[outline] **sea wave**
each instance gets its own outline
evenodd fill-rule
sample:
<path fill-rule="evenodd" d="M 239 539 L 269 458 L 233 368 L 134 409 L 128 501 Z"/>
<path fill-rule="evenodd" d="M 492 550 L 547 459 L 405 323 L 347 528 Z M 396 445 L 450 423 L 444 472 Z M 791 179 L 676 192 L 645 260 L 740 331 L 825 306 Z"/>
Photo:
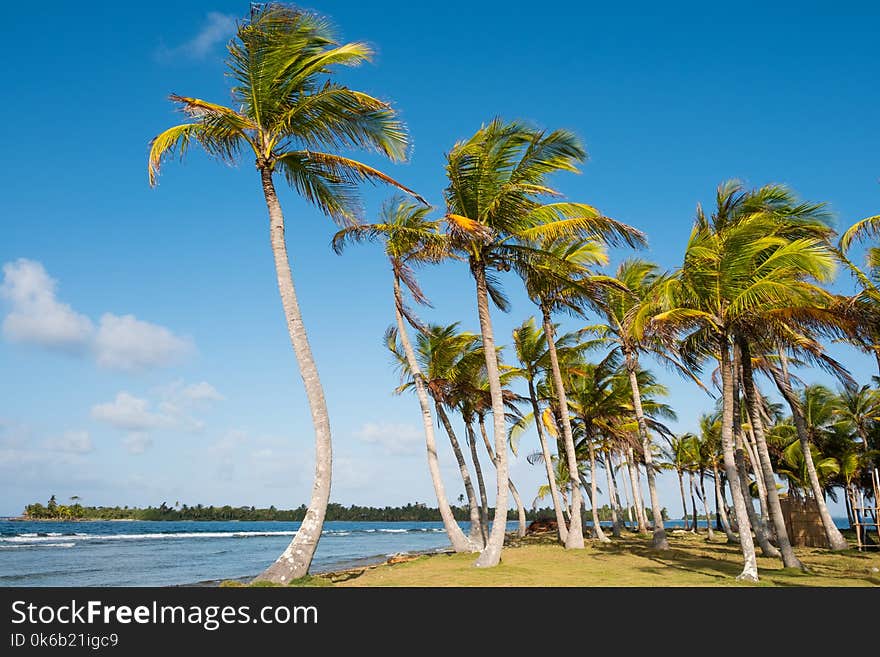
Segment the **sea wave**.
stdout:
<path fill-rule="evenodd" d="M 60 547 L 67 548 L 74 547 L 77 543 L 13 543 L 10 545 L 0 545 L 0 550 L 13 550 L 23 548 L 32 547 Z"/>
<path fill-rule="evenodd" d="M 293 536 L 296 532 L 291 530 L 273 531 L 187 532 L 167 532 L 120 534 L 89 534 L 80 532 L 63 534 L 59 532 L 41 533 L 21 533 L 14 536 L 0 536 L 0 547 L 5 547 L 9 544 L 22 545 L 47 545 L 53 543 L 59 546 L 58 537 L 73 538 L 76 542 L 85 541 L 140 541 L 182 539 L 210 539 L 285 536 Z M 324 529 L 322 536 L 345 537 L 353 534 L 382 533 L 394 534 L 403 533 L 443 533 L 443 528 L 385 528 L 353 529 Z"/>

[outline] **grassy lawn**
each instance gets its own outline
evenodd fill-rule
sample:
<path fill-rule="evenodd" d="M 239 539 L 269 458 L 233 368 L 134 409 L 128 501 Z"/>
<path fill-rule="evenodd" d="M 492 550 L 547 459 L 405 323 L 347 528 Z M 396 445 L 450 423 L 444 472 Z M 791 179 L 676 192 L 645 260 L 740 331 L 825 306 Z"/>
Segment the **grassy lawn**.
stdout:
<path fill-rule="evenodd" d="M 623 586 L 755 586 L 734 580 L 741 570 L 741 555 L 738 546 L 725 544 L 723 538 L 707 544 L 704 536 L 681 533 L 670 536 L 671 550 L 662 552 L 651 550 L 649 537 L 628 534 L 610 544 L 602 545 L 591 541 L 584 551 L 566 551 L 549 539 L 530 538 L 505 548 L 500 566 L 486 570 L 473 568 L 473 555 L 437 554 L 395 564 L 384 564 L 363 569 L 314 577 L 324 585 L 345 586 Z M 808 573 L 783 569 L 779 559 L 758 558 L 761 581 L 758 586 L 880 586 L 880 550 L 862 554 L 854 550 L 838 553 L 799 547 L 797 554 L 809 569 Z"/>

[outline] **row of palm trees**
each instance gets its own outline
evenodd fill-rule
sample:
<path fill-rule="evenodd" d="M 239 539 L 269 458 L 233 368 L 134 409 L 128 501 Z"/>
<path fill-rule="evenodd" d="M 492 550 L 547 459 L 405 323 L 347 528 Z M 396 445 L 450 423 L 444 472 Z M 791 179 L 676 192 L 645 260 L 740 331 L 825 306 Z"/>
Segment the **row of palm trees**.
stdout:
<path fill-rule="evenodd" d="M 579 139 L 567 130 L 543 131 L 521 122 L 490 121 L 447 153 L 443 214 L 435 219 L 423 197 L 382 172 L 334 151 L 353 148 L 372 150 L 398 161 L 405 156 L 409 140 L 391 105 L 331 80 L 334 67 L 358 65 L 372 56 L 365 44 L 338 44 L 325 18 L 291 6 L 272 3 L 254 6 L 229 45 L 227 64 L 234 83 L 232 107 L 172 95 L 190 120 L 162 132 L 150 143 L 149 174 L 154 185 L 161 162 L 196 143 L 215 158 L 230 162 L 247 152 L 254 156 L 268 213 L 270 236 L 283 310 L 309 403 L 316 436 L 316 479 L 305 519 L 288 548 L 258 579 L 284 583 L 306 574 L 319 539 L 330 492 L 332 444 L 324 395 L 300 312 L 285 244 L 285 221 L 275 187 L 275 173 L 342 226 L 332 243 L 339 253 L 352 241 L 382 241 L 390 268 L 396 322 L 385 338 L 403 374 L 402 388 L 415 390 L 423 418 L 429 467 L 444 525 L 456 551 L 479 551 L 476 566 L 495 566 L 501 557 L 510 491 L 524 521 L 523 504 L 508 472 L 509 440 L 532 419 L 542 448 L 533 460 L 543 462 L 563 544 L 570 549 L 583 549 L 582 494 L 591 496 L 595 534 L 606 541 L 597 518 L 598 464 L 605 463 L 615 513 L 622 517 L 613 464 L 626 464 L 640 529 L 648 529 L 638 470 L 643 467 L 648 484 L 654 547 L 668 547 L 656 486 L 655 433 L 668 434 L 661 422 L 671 411 L 655 398 L 663 391 L 639 360 L 651 354 L 697 382 L 706 363 L 716 363 L 722 391 L 720 428 L 721 468 L 733 502 L 732 518 L 744 556 L 743 579 L 757 579 L 752 531 L 765 553 L 779 549 L 787 566 L 799 566 L 784 530 L 769 447 L 771 427 L 761 415 L 765 398 L 755 385 L 755 371 L 769 375 L 790 405 L 798 439 L 809 441 L 789 368 L 803 359 L 846 374 L 823 350 L 820 338 L 844 339 L 878 354 L 876 270 L 860 271 L 845 254 L 855 240 L 876 233 L 878 217 L 856 226 L 835 246 L 821 205 L 800 204 L 789 190 L 776 185 L 749 191 L 734 182 L 721 185 L 713 215 L 698 213 L 682 266 L 668 274 L 637 258 L 624 262 L 613 276 L 600 274 L 609 246 L 643 247 L 645 235 L 585 203 L 568 201 L 549 183 L 552 174 L 577 171 L 587 154 Z M 473 279 L 480 332 L 472 335 L 452 326 L 424 325 L 414 307 L 428 302 L 415 277 L 418 267 L 447 261 L 466 265 Z M 504 364 L 493 328 L 491 308 L 508 309 L 501 276 L 514 271 L 537 312 L 513 334 L 518 364 Z M 451 442 L 472 512 L 469 536 L 455 523 L 440 475 L 434 414 Z M 387 183 L 406 194 L 387 203 L 377 223 L 358 222 L 357 186 L 364 181 Z M 749 497 L 742 424 L 733 418 L 748 417 L 751 465 L 766 493 L 766 525 L 756 514 Z M 822 288 L 841 261 L 856 274 L 864 290 L 852 299 L 836 296 Z M 555 315 L 600 316 L 600 324 L 559 336 Z M 488 483 L 479 462 L 480 442 L 495 470 L 495 523 L 488 519 Z M 460 415 L 477 481 L 475 488 L 449 414 Z M 597 364 L 586 361 L 585 353 L 604 347 L 607 352 Z M 512 393 L 511 381 L 526 381 L 528 398 Z M 816 468 L 805 448 L 805 465 L 812 485 Z"/>

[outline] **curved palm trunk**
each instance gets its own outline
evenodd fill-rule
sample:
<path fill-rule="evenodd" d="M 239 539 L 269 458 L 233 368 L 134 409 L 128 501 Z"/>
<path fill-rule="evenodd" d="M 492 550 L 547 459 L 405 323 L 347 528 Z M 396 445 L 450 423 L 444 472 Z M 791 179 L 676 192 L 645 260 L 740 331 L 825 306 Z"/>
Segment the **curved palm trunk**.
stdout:
<path fill-rule="evenodd" d="M 631 487 L 633 494 L 633 500 L 637 517 L 638 533 L 647 533 L 647 518 L 644 508 L 643 497 L 641 488 L 640 475 L 637 464 L 635 462 L 633 448 L 628 446 L 626 456 L 627 466 Z"/>
<path fill-rule="evenodd" d="M 775 542 L 775 529 L 770 520 L 767 490 L 762 471 L 759 464 L 759 459 L 756 446 L 756 442 L 753 437 L 753 428 L 750 418 L 749 423 L 749 430 L 742 432 L 744 450 L 748 457 L 748 461 L 749 467 L 754 475 L 755 483 L 758 490 L 758 497 L 760 514 L 759 518 L 761 530 L 768 535 L 768 539 Z"/>
<path fill-rule="evenodd" d="M 596 479 L 596 474 L 597 464 L 595 456 L 595 450 L 591 441 L 587 438 L 588 444 L 591 473 L 590 489 L 591 491 L 591 504 L 593 528 L 593 534 L 595 538 L 604 543 L 611 542 L 605 534 L 601 526 L 598 508 L 598 493 Z"/>
<path fill-rule="evenodd" d="M 695 501 L 694 489 L 695 491 L 693 473 L 689 471 L 689 485 L 690 495 L 692 507 L 692 520 L 693 518 L 692 531 L 694 533 L 698 533 L 698 519 Z"/>
<path fill-rule="evenodd" d="M 683 519 L 685 524 L 684 529 L 685 531 L 689 530 L 689 518 L 686 503 L 685 493 L 683 481 L 683 474 L 682 469 L 676 468 L 676 472 L 677 472 L 680 490 L 680 495 L 682 504 L 683 512 Z"/>
<path fill-rule="evenodd" d="M 542 424 L 541 415 L 533 382 L 529 377 L 528 382 L 529 394 L 534 415 L 536 428 L 541 448 L 555 513 L 559 538 L 561 542 L 565 543 L 567 536 L 567 529 L 561 500 L 552 464 L 552 459 Z"/>
<path fill-rule="evenodd" d="M 650 498 L 651 502 L 653 527 L 653 547 L 660 549 L 669 549 L 662 516 L 662 511 L 657 494 L 650 437 L 649 436 L 642 406 L 637 377 L 637 359 L 630 351 L 625 351 L 626 364 L 632 393 L 633 403 L 643 449 Z"/>
<path fill-rule="evenodd" d="M 741 359 L 743 387 L 745 393 L 747 409 L 752 425 L 756 443 L 757 455 L 767 491 L 769 512 L 785 568 L 798 568 L 804 571 L 804 566 L 796 556 L 788 536 L 780 503 L 774 474 L 763 428 L 763 421 L 760 415 L 760 403 L 755 389 L 749 344 L 746 340 L 740 339 L 739 344 L 741 355 Z"/>
<path fill-rule="evenodd" d="M 605 461 L 605 467 L 609 496 L 609 501 L 612 514 L 612 535 L 616 538 L 621 537 L 621 517 L 616 488 L 612 474 L 613 468 L 613 463 L 610 451 L 605 449 L 604 453 Z"/>
<path fill-rule="evenodd" d="M 831 550 L 844 550 L 849 548 L 848 543 L 834 523 L 827 506 L 812 456 L 807 428 L 800 404 L 792 389 L 787 371 L 785 354 L 781 351 L 780 355 L 783 366 L 782 376 L 775 368 L 771 369 L 771 374 L 778 389 L 790 407 L 803 454 L 812 492 L 817 504 L 821 520 L 828 544 Z"/>
<path fill-rule="evenodd" d="M 435 398 L 435 410 L 446 431 L 459 467 L 469 505 L 470 529 L 468 538 L 473 544 L 483 546 L 483 529 L 480 517 L 480 509 L 466 463 L 458 441 L 449 419 L 442 405 Z"/>
<path fill-rule="evenodd" d="M 714 537 L 711 517 L 708 506 L 708 500 L 706 494 L 704 482 L 705 472 L 701 470 L 699 480 L 700 492 L 707 524 L 708 534 L 707 540 L 712 541 Z"/>
<path fill-rule="evenodd" d="M 471 269 L 476 282 L 477 304 L 492 407 L 497 479 L 495 512 L 488 543 L 474 564 L 479 567 L 491 567 L 499 564 L 506 532 L 508 501 L 508 481 L 507 436 L 503 398 L 495 344 L 490 314 L 484 265 L 482 261 L 472 263 Z"/>
<path fill-rule="evenodd" d="M 472 552 L 479 549 L 467 539 L 455 518 L 448 502 L 439 466 L 433 422 L 426 385 L 406 329 L 401 310 L 402 302 L 399 279 L 395 274 L 394 279 L 395 313 L 398 331 L 408 366 L 413 377 L 422 417 L 423 427 L 425 432 L 428 466 L 438 503 L 438 507 L 446 533 L 455 552 Z"/>
<path fill-rule="evenodd" d="M 483 544 L 488 543 L 488 500 L 481 466 L 476 447 L 476 439 L 471 420 L 465 420 L 465 424 L 467 433 L 467 438 L 476 475 L 480 500 L 480 517 L 482 532 Z"/>
<path fill-rule="evenodd" d="M 734 383 L 731 368 L 729 348 L 725 340 L 719 340 L 722 387 L 722 415 L 721 438 L 725 472 L 730 486 L 740 538 L 740 544 L 744 560 L 743 572 L 736 579 L 758 582 L 758 574 L 755 550 L 750 528 L 749 516 L 747 511 L 734 454 L 733 435 L 734 403 Z"/>
<path fill-rule="evenodd" d="M 555 333 L 549 310 L 546 306 L 542 305 L 543 326 L 547 343 L 551 364 L 553 387 L 558 402 L 562 425 L 567 464 L 572 482 L 571 509 L 570 515 L 571 519 L 565 544 L 565 549 L 584 549 L 584 545 L 582 517 L 581 513 L 582 501 L 580 487 L 577 483 L 578 479 L 578 467 L 568 408 L 567 399 L 555 344 Z"/>
<path fill-rule="evenodd" d="M 726 507 L 720 474 L 714 462 L 713 467 L 716 506 L 716 514 L 718 515 L 721 525 L 729 543 L 738 543 L 738 538 L 732 530 L 726 511 Z"/>
<path fill-rule="evenodd" d="M 508 487 L 517 509 L 518 523 L 517 536 L 522 537 L 526 535 L 527 525 L 526 511 L 518 492 L 511 478 L 508 478 Z M 485 447 L 492 463 L 497 467 L 496 459 L 487 433 L 483 415 L 478 415 L 478 422 Z"/>
<path fill-rule="evenodd" d="M 271 245 L 275 263 L 276 276 L 288 331 L 303 381 L 315 433 L 315 475 L 311 497 L 305 517 L 291 542 L 277 560 L 258 576 L 255 580 L 286 584 L 307 574 L 322 531 L 331 486 L 332 452 L 330 423 L 323 391 L 318 372 L 311 350 L 298 303 L 286 248 L 284 219 L 274 186 L 271 168 L 264 166 L 260 168 L 262 187 L 269 214 Z"/>

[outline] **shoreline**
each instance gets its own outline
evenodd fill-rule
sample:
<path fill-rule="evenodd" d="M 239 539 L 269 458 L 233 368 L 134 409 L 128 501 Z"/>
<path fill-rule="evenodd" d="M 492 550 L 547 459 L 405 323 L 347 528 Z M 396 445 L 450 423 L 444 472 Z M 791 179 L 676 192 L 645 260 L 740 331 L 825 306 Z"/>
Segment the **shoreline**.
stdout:
<path fill-rule="evenodd" d="M 422 557 L 455 553 L 451 548 L 445 547 L 432 550 L 424 550 L 396 553 L 392 555 L 378 555 L 340 562 L 328 566 L 328 570 L 320 569 L 310 573 L 310 576 L 328 579 L 333 582 L 340 581 L 358 576 L 365 572 L 373 569 L 416 560 Z M 205 580 L 193 583 L 170 585 L 168 587 L 188 587 L 199 588 L 248 586 L 259 574 L 235 578 Z"/>

